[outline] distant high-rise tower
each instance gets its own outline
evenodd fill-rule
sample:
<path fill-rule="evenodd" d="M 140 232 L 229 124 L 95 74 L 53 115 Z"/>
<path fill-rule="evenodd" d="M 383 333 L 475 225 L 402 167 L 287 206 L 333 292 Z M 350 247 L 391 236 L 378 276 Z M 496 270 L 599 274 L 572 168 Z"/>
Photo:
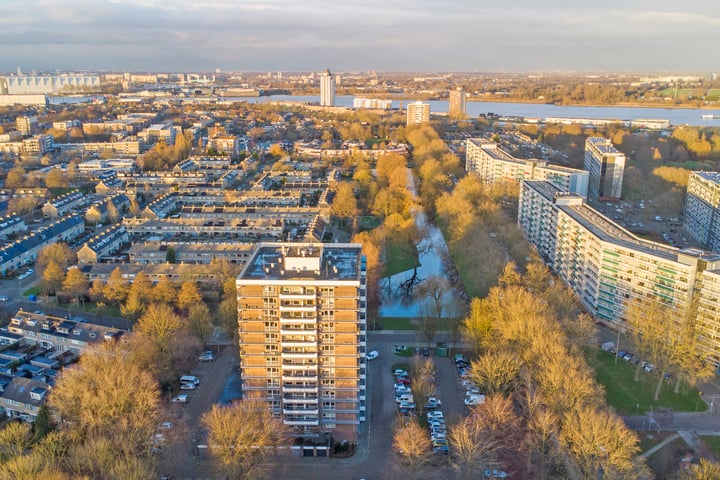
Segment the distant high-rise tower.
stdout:
<path fill-rule="evenodd" d="M 588 196 L 593 199 L 610 200 L 617 200 L 621 199 L 625 160 L 625 156 L 615 148 L 610 140 L 600 137 L 590 137 L 586 139 L 585 148 L 584 169 L 589 172 L 589 181 Z"/>
<path fill-rule="evenodd" d="M 429 121 L 430 109 L 430 104 L 418 101 L 416 102 L 412 102 L 407 105 L 407 125 L 414 125 L 424 123 Z"/>
<path fill-rule="evenodd" d="M 334 106 L 335 102 L 335 78 L 328 68 L 320 77 L 320 106 Z"/>
<path fill-rule="evenodd" d="M 450 91 L 449 96 L 449 116 L 457 118 L 465 117 L 466 113 L 466 96 L 465 91 L 461 88 L 463 87 L 459 87 L 455 90 Z"/>

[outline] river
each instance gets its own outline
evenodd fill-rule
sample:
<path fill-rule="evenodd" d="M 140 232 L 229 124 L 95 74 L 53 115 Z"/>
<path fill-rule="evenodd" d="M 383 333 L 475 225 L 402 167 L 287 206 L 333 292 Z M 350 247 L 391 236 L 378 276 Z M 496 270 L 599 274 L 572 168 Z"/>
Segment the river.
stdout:
<path fill-rule="evenodd" d="M 447 246 L 441 231 L 434 225 L 429 223 L 424 211 L 420 208 L 414 208 L 413 213 L 416 224 L 421 230 L 425 230 L 427 234 L 418 247 L 420 252 L 419 259 L 420 264 L 417 268 L 417 278 L 422 281 L 432 276 L 440 276 L 449 281 L 446 270 L 443 264 L 442 257 L 450 258 Z M 382 278 L 380 282 L 382 293 L 379 311 L 381 317 L 410 317 L 417 318 L 421 316 L 421 302 L 414 299 L 406 299 L 403 294 L 392 293 L 401 283 L 413 276 L 413 269 L 388 277 Z M 445 294 L 443 298 L 443 305 L 446 307 L 456 300 L 454 290 Z M 413 172 L 408 170 L 408 188 L 413 196 L 416 197 Z M 448 309 L 444 307 L 442 317 L 446 316 Z"/>
<path fill-rule="evenodd" d="M 543 119 L 549 117 L 559 117 L 601 119 L 634 120 L 641 119 L 668 119 L 672 125 L 715 126 L 720 127 L 720 118 L 707 119 L 701 118 L 703 114 L 720 114 L 719 110 L 705 110 L 685 108 L 618 107 L 614 106 L 563 106 L 548 104 L 497 102 L 467 102 L 467 116 L 476 117 L 481 114 L 493 113 L 503 116 L 516 116 Z M 278 101 L 290 101 L 312 103 L 319 103 L 319 96 L 307 96 L 276 95 L 264 97 L 236 97 L 231 100 L 244 101 L 251 103 L 266 103 Z M 444 113 L 448 112 L 448 102 L 443 100 L 430 100 L 423 103 L 429 103 L 431 112 Z M 352 108 L 354 96 L 335 96 L 336 106 Z M 399 108 L 401 102 L 393 99 L 392 108 Z M 406 106 L 411 100 L 405 100 L 402 105 Z"/>

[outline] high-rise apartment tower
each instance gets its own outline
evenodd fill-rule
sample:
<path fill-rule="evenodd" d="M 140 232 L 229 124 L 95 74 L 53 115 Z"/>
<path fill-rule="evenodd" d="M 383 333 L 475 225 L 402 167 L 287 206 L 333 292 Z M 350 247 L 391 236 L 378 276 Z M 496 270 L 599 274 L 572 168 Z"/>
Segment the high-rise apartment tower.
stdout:
<path fill-rule="evenodd" d="M 262 243 L 257 246 L 237 280 L 240 364 L 244 396 L 264 399 L 275 415 L 281 418 L 294 435 L 307 438 L 330 433 L 336 441 L 356 441 L 358 429 L 366 414 L 366 270 L 360 244 Z"/>

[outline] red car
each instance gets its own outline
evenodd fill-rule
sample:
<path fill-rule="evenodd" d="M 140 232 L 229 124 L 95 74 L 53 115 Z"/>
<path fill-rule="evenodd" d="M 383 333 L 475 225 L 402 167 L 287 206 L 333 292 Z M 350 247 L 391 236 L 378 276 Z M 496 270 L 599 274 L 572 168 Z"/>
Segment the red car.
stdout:
<path fill-rule="evenodd" d="M 400 378 L 396 380 L 396 384 L 408 385 L 411 383 L 410 379 L 406 378 Z"/>

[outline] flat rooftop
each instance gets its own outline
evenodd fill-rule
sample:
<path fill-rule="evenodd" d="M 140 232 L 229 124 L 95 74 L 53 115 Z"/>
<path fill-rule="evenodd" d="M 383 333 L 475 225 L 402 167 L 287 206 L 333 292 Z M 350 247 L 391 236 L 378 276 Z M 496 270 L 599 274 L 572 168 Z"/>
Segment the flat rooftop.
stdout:
<path fill-rule="evenodd" d="M 595 149 L 604 154 L 612 154 L 623 155 L 613 145 L 611 141 L 602 137 L 590 137 L 586 139 L 586 143 L 587 142 L 594 146 Z"/>
<path fill-rule="evenodd" d="M 549 182 L 543 181 L 525 181 L 528 186 L 556 205 L 558 209 L 564 212 L 601 240 L 648 254 L 654 255 L 672 261 L 677 261 L 680 249 L 659 243 L 641 239 L 587 205 L 578 195 L 567 194 L 559 190 Z M 708 252 L 688 249 L 681 252 L 694 256 L 710 258 Z M 556 201 L 563 198 L 576 198 L 578 201 L 568 203 Z"/>
<path fill-rule="evenodd" d="M 694 173 L 706 180 L 715 183 L 720 183 L 720 172 L 698 171 L 696 171 L 692 173 Z"/>
<path fill-rule="evenodd" d="M 256 248 L 238 279 L 245 280 L 273 280 L 277 281 L 288 280 L 342 281 L 360 280 L 361 244 L 286 243 L 261 243 Z"/>

